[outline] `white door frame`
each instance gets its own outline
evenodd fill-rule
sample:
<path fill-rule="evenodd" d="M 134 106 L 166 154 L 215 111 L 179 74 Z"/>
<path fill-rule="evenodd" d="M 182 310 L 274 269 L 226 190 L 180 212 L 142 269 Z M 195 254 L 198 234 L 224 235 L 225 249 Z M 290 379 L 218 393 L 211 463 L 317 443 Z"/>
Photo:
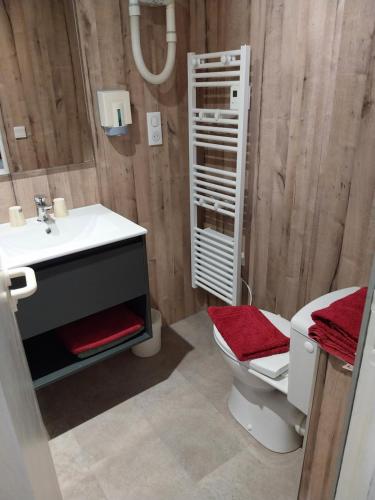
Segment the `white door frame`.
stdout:
<path fill-rule="evenodd" d="M 2 268 L 0 255 L 0 500 L 62 500 L 44 426 L 41 417 L 20 335 L 13 311 L 11 307 L 12 303 L 8 289 L 8 278 L 7 271 Z"/>
<path fill-rule="evenodd" d="M 343 445 L 342 459 L 338 477 L 335 500 L 375 500 L 375 295 L 374 291 L 375 285 L 375 259 L 369 285 L 357 354 L 357 360 L 353 374 L 353 384 L 349 407 L 351 411 L 348 417 L 346 441 Z"/>

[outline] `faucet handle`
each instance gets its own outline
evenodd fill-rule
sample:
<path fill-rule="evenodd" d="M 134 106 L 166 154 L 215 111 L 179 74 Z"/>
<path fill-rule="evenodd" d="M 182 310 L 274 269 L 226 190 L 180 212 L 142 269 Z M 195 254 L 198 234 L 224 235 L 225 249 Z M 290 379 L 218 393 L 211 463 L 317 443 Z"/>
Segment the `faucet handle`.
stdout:
<path fill-rule="evenodd" d="M 46 199 L 45 195 L 42 194 L 38 194 L 34 196 L 34 200 L 37 205 L 42 206 L 46 204 Z"/>

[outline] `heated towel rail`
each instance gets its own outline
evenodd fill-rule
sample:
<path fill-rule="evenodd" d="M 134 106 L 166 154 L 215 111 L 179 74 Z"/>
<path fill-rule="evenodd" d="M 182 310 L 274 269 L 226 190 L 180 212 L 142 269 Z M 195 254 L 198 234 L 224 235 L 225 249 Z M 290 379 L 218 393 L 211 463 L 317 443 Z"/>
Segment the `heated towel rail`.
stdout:
<path fill-rule="evenodd" d="M 241 298 L 241 265 L 243 216 L 248 114 L 250 105 L 250 47 L 245 45 L 238 50 L 203 54 L 188 53 L 189 168 L 190 176 L 191 257 L 192 265 L 192 286 L 201 288 L 232 305 L 240 304 Z M 229 235 L 219 231 L 202 222 L 197 213 L 202 208 L 233 219 L 233 229 Z M 228 106 L 211 107 L 220 100 L 216 94 L 221 91 Z M 202 97 L 199 93 L 214 89 L 211 99 Z M 214 152 L 219 152 L 220 161 L 210 161 Z M 230 163 L 234 164 L 234 168 L 229 168 L 225 159 L 230 156 Z"/>

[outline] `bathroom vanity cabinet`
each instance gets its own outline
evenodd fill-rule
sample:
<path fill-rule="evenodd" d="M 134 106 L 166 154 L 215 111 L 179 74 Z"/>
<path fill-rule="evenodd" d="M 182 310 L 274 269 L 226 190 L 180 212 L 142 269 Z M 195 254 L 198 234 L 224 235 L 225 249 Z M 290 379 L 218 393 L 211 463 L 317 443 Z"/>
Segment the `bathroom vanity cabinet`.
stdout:
<path fill-rule="evenodd" d="M 133 238 L 31 265 L 36 274 L 38 290 L 32 297 L 19 303 L 16 316 L 35 387 L 41 387 L 118 353 L 152 337 L 145 236 L 141 235 Z M 120 344 L 85 359 L 81 359 L 68 352 L 59 341 L 54 330 L 59 327 L 123 303 L 124 303 L 144 320 L 145 325 L 144 330 Z"/>

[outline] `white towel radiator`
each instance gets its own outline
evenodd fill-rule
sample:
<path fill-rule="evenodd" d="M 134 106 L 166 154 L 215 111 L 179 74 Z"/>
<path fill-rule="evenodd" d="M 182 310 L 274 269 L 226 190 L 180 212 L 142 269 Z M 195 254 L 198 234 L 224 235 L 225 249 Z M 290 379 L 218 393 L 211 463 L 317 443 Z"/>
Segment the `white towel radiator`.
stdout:
<path fill-rule="evenodd" d="M 203 54 L 188 53 L 189 154 L 191 239 L 192 283 L 193 288 L 200 287 L 231 305 L 235 305 L 241 303 L 241 265 L 243 214 L 248 115 L 250 104 L 250 47 L 245 45 L 238 50 Z M 208 227 L 199 227 L 198 214 L 199 207 L 233 218 L 233 233 L 228 235 Z M 197 107 L 197 89 L 222 88 L 229 106 L 225 109 L 220 109 L 208 107 L 202 108 Z M 228 169 L 225 165 L 225 159 L 219 166 L 209 161 L 198 161 L 201 157 L 206 158 L 206 154 L 196 153 L 201 147 L 203 152 L 230 152 L 234 157 L 235 169 Z"/>

